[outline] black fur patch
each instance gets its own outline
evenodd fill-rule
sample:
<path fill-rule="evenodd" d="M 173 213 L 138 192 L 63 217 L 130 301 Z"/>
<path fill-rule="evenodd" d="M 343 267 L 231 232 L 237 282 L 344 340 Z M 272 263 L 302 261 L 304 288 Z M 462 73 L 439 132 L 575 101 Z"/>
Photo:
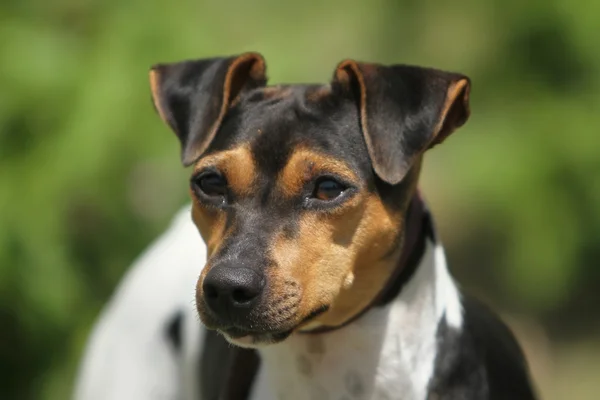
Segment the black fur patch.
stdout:
<path fill-rule="evenodd" d="M 444 318 L 438 327 L 437 340 L 438 349 L 433 377 L 430 383 L 428 399 L 445 400 L 461 400 L 466 399 L 489 400 L 534 400 L 536 396 L 531 384 L 527 365 L 521 349 L 514 336 L 505 324 L 486 307 L 473 299 L 467 298 L 463 300 L 464 312 L 463 329 L 459 331 L 449 326 Z"/>

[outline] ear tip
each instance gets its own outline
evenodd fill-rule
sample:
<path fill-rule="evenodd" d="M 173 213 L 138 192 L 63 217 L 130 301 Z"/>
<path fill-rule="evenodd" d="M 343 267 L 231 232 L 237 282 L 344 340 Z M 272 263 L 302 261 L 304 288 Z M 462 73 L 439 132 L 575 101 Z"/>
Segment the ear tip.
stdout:
<path fill-rule="evenodd" d="M 337 64 L 335 70 L 335 76 L 341 70 L 348 68 L 355 68 L 359 65 L 357 61 L 353 59 L 347 58 L 348 59 L 344 59 Z"/>
<path fill-rule="evenodd" d="M 335 69 L 333 74 L 333 78 L 334 82 L 345 84 L 348 84 L 351 78 L 351 75 L 355 75 L 357 76 L 361 74 L 361 70 L 357 61 L 352 59 L 345 59 L 338 63 Z"/>
<path fill-rule="evenodd" d="M 471 79 L 467 76 L 463 76 L 460 82 L 463 82 L 461 90 L 462 94 L 462 99 L 464 111 L 464 118 L 463 125 L 469 117 L 471 112 L 470 107 Z"/>
<path fill-rule="evenodd" d="M 342 59 L 337 65 L 338 68 L 347 66 L 347 65 L 351 64 L 355 64 L 356 62 L 355 60 L 348 58 L 344 59 Z"/>
<path fill-rule="evenodd" d="M 395 163 L 387 166 L 383 165 L 381 161 L 377 161 L 374 157 L 375 162 L 373 162 L 373 168 L 376 174 L 381 180 L 390 185 L 396 185 L 400 183 L 405 177 L 407 172 L 410 167 L 410 164 L 406 162 Z"/>
<path fill-rule="evenodd" d="M 266 59 L 264 57 L 260 52 L 256 51 L 249 51 L 240 55 L 240 57 L 246 57 L 250 58 L 251 57 L 259 59 L 263 61 Z"/>
<path fill-rule="evenodd" d="M 181 157 L 181 162 L 184 167 L 188 167 L 195 163 L 195 156 L 190 154 L 187 154 L 188 152 L 182 149 L 180 159 Z"/>
<path fill-rule="evenodd" d="M 194 164 L 202 156 L 203 156 L 208 147 L 209 143 L 203 142 L 193 138 L 189 142 L 189 138 L 187 139 L 182 139 L 181 144 L 181 162 L 184 167 L 188 167 Z"/>
<path fill-rule="evenodd" d="M 461 98 L 463 105 L 467 110 L 466 111 L 468 112 L 470 92 L 471 90 L 471 80 L 468 76 L 461 74 L 455 74 L 455 78 L 454 78 L 449 90 L 455 94 L 455 98 Z"/>
<path fill-rule="evenodd" d="M 149 72 L 151 73 L 154 72 L 158 72 L 164 69 L 166 65 L 163 63 L 154 63 L 156 64 L 152 64 L 149 68 Z"/>
<path fill-rule="evenodd" d="M 472 84 L 472 81 L 470 77 L 466 75 L 462 74 L 457 74 L 455 81 L 455 85 L 457 85 L 467 96 L 469 92 Z"/>
<path fill-rule="evenodd" d="M 266 62 L 264 56 L 260 53 L 256 51 L 250 51 L 238 55 L 238 56 L 231 57 L 231 65 L 236 65 L 249 62 L 251 63 L 250 75 L 256 80 L 261 82 L 265 84 L 267 79 L 266 74 Z"/>
<path fill-rule="evenodd" d="M 153 92 L 158 91 L 158 86 L 160 86 L 160 82 L 165 75 L 165 72 L 168 66 L 162 63 L 158 63 L 151 66 L 148 71 L 148 76 L 150 81 L 153 88 Z"/>

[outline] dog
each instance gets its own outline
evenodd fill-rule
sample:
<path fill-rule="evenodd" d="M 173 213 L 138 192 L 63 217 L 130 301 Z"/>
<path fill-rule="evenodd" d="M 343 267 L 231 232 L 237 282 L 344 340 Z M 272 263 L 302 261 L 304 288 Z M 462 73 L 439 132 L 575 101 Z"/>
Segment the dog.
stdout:
<path fill-rule="evenodd" d="M 430 213 L 417 187 L 424 153 L 445 139 L 469 119 L 470 78 L 460 74 L 409 65 L 380 65 L 347 60 L 339 63 L 329 84 L 267 86 L 265 59 L 257 52 L 239 55 L 155 65 L 150 72 L 151 97 L 158 115 L 179 138 L 183 166 L 193 166 L 190 180 L 191 210 L 185 209 L 167 233 L 136 265 L 95 328 L 83 362 L 76 393 L 78 399 L 154 398 L 283 400 L 434 399 L 536 399 L 523 351 L 507 326 L 487 307 L 460 292 L 447 269 L 445 256 Z M 195 307 L 190 301 L 195 281 Z M 207 247 L 201 247 L 196 228 Z"/>

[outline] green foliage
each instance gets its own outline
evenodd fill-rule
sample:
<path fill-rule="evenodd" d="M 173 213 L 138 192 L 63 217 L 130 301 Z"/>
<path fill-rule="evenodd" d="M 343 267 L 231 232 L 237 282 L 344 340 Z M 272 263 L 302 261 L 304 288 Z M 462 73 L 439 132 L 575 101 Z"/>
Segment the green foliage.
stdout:
<path fill-rule="evenodd" d="M 424 190 L 435 212 L 455 271 L 466 285 L 505 307 L 526 312 L 564 334 L 564 321 L 587 327 L 588 312 L 572 313 L 600 297 L 600 247 L 600 198 L 599 115 L 600 57 L 597 36 L 600 3 L 589 0 L 583 2 L 498 0 L 492 1 L 458 0 L 453 2 L 373 0 L 279 2 L 274 0 L 203 2 L 183 0 L 169 2 L 66 0 L 15 0 L 3 2 L 0 18 L 0 293 L 0 356 L 2 369 L 0 396 L 5 399 L 65 399 L 68 395 L 76 362 L 94 318 L 133 259 L 165 226 L 176 209 L 186 201 L 186 173 L 179 165 L 177 141 L 155 115 L 150 102 L 147 74 L 149 66 L 157 62 L 259 51 L 267 58 L 271 82 L 328 81 L 337 62 L 347 57 L 384 63 L 399 62 L 433 66 L 467 73 L 473 81 L 471 122 L 428 156 L 424 179 Z"/>

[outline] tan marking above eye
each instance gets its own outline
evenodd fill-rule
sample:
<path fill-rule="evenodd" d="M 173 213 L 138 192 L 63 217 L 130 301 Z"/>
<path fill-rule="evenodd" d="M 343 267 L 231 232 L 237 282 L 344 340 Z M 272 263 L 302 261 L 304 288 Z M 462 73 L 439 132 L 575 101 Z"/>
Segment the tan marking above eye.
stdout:
<path fill-rule="evenodd" d="M 246 195 L 250 194 L 255 179 L 256 173 L 255 160 L 248 146 L 244 145 L 239 147 L 210 155 L 199 160 L 194 169 L 194 174 L 198 174 L 203 170 L 209 168 L 213 168 L 217 170 L 225 177 L 228 187 L 237 195 Z"/>
<path fill-rule="evenodd" d="M 299 148 L 293 152 L 286 165 L 277 178 L 277 186 L 286 197 L 291 197 L 299 195 L 302 191 L 306 183 L 322 174 L 331 174 L 336 175 L 358 186 L 360 186 L 357 176 L 345 162 L 334 158 L 333 157 L 304 148 Z"/>
<path fill-rule="evenodd" d="M 265 99 L 280 99 L 288 97 L 292 94 L 292 88 L 284 86 L 270 86 L 262 89 L 263 96 L 264 94 Z"/>
<path fill-rule="evenodd" d="M 316 88 L 312 88 L 306 92 L 306 98 L 308 101 L 315 102 L 321 101 L 332 94 L 330 85 L 324 85 Z"/>

